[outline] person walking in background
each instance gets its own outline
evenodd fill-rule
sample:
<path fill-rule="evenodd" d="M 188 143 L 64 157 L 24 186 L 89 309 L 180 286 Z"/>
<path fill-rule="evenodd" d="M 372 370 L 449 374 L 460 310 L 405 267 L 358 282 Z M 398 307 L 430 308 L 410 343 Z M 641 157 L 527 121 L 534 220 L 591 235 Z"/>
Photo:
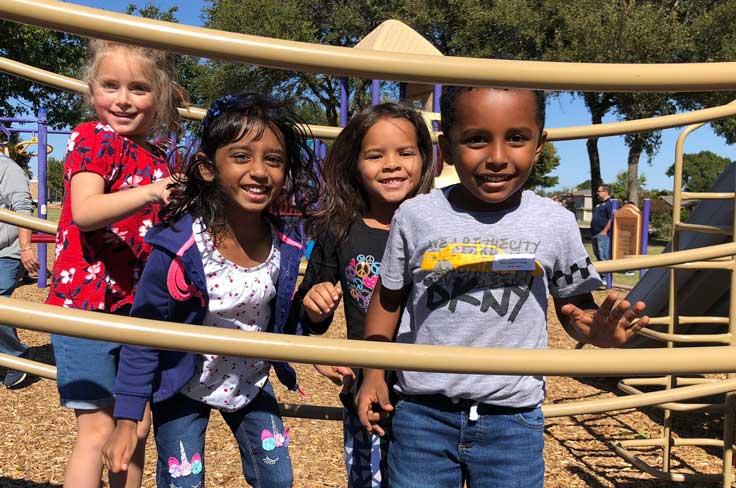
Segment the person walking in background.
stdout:
<path fill-rule="evenodd" d="M 39 268 L 39 262 L 31 244 L 31 230 L 20 228 L 12 224 L 0 223 L 0 295 L 8 297 L 12 294 L 16 287 L 21 265 L 30 273 L 36 273 Z M 34 209 L 27 176 L 21 167 L 10 158 L 0 154 L 0 208 L 30 215 Z M 0 324 L 0 352 L 18 357 L 27 358 L 29 354 L 28 346 L 20 341 L 15 328 Z M 8 370 L 3 380 L 4 387 L 13 388 L 20 386 L 26 378 L 26 373 L 14 370 Z"/>

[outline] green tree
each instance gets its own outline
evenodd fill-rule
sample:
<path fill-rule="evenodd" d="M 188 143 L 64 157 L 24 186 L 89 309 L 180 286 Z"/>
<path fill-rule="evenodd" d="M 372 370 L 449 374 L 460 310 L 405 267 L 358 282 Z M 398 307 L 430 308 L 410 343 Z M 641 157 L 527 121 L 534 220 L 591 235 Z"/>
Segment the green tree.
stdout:
<path fill-rule="evenodd" d="M 551 0 L 544 3 L 548 11 L 547 16 L 558 29 L 545 53 L 545 58 L 549 60 L 574 62 L 627 63 L 683 62 L 691 61 L 694 57 L 691 31 L 680 10 L 681 2 L 634 0 L 602 2 L 591 2 L 587 0 Z M 677 106 L 671 94 L 641 93 L 607 93 L 591 94 L 580 94 L 591 113 L 591 122 L 595 124 L 601 123 L 605 114 L 612 110 L 621 120 L 631 120 L 674 113 Z M 626 197 L 634 203 L 639 204 L 639 188 L 636 184 L 640 157 L 644 153 L 651 158 L 658 150 L 661 144 L 661 133 L 656 131 L 629 135 L 625 138 L 629 149 L 627 160 L 630 193 Z M 591 191 L 601 184 L 600 165 L 596 139 L 590 139 L 587 144 L 591 170 Z"/>
<path fill-rule="evenodd" d="M 611 191 L 610 192 L 611 197 L 617 199 L 622 202 L 626 201 L 630 201 L 629 198 L 631 191 L 629 187 L 630 183 L 630 179 L 627 171 L 622 171 L 617 174 L 615 181 L 609 185 Z M 637 192 L 641 193 L 646 183 L 646 177 L 643 173 L 638 176 Z"/>
<path fill-rule="evenodd" d="M 86 57 L 87 43 L 81 37 L 28 25 L 0 20 L 0 30 L 2 37 L 0 44 L 0 56 L 53 72 L 76 78 L 80 77 L 83 63 Z M 34 116 L 40 108 L 47 108 L 49 123 L 55 127 L 74 125 L 80 121 L 84 104 L 82 97 L 77 94 L 47 87 L 18 77 L 0 72 L 0 114 L 7 117 Z"/>
<path fill-rule="evenodd" d="M 64 189 L 64 185 L 63 162 L 54 158 L 49 158 L 47 161 L 47 190 L 49 201 L 59 201 L 63 200 Z"/>
<path fill-rule="evenodd" d="M 539 159 L 533 167 L 531 173 L 524 186 L 525 188 L 537 190 L 538 191 L 558 185 L 559 179 L 557 176 L 548 175 L 559 166 L 560 158 L 557 153 L 556 149 L 552 143 L 545 143 Z"/>
<path fill-rule="evenodd" d="M 683 190 L 691 192 L 706 192 L 710 190 L 717 178 L 726 168 L 732 162 L 729 159 L 718 155 L 710 151 L 702 151 L 694 154 L 684 154 L 683 159 Z M 674 176 L 674 164 L 669 167 L 666 173 L 669 176 Z"/>
<path fill-rule="evenodd" d="M 206 27 L 228 31 L 290 40 L 351 47 L 385 20 L 390 19 L 400 1 L 394 0 L 379 2 L 368 0 L 358 0 L 350 2 L 330 0 L 222 0 L 208 2 L 203 12 Z M 202 63 L 192 88 L 195 98 L 211 100 L 225 93 L 247 89 L 296 98 L 306 114 L 324 114 L 324 120 L 331 125 L 337 125 L 339 120 L 340 78 L 318 73 L 305 73 L 273 69 L 213 60 L 207 60 Z M 369 102 L 367 87 L 371 81 L 351 79 L 351 110 L 361 109 Z"/>

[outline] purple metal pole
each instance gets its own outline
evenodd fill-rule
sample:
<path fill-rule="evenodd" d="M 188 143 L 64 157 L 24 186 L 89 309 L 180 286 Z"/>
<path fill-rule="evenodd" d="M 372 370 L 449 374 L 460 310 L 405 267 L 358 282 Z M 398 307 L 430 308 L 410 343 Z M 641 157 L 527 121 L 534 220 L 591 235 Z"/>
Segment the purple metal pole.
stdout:
<path fill-rule="evenodd" d="M 371 90 L 372 102 L 372 106 L 376 106 L 380 103 L 381 97 L 380 91 L 381 89 L 381 80 L 372 80 Z"/>
<path fill-rule="evenodd" d="M 617 199 L 612 199 L 611 206 L 612 211 L 611 224 L 611 229 L 609 235 L 609 254 L 608 258 L 612 260 L 612 255 L 613 247 L 612 249 L 614 228 L 613 221 L 613 214 L 617 211 L 619 207 L 619 203 Z M 607 273 L 606 280 L 606 284 L 609 289 L 613 287 L 613 273 Z"/>
<path fill-rule="evenodd" d="M 347 77 L 341 77 L 340 80 L 340 126 L 345 127 L 348 121 L 349 103 L 349 82 Z"/>
<path fill-rule="evenodd" d="M 43 219 L 47 219 L 47 132 L 48 128 L 47 117 L 47 111 L 44 109 L 39 109 L 38 114 L 38 154 L 37 158 L 38 164 L 38 216 Z M 38 257 L 40 266 L 38 273 L 38 280 L 37 284 L 38 288 L 45 288 L 47 285 L 47 245 L 39 242 L 38 247 Z"/>
<path fill-rule="evenodd" d="M 643 204 L 642 226 L 641 247 L 641 255 L 648 255 L 648 233 L 650 218 L 650 211 L 651 203 L 650 199 L 646 198 Z M 646 274 L 647 270 L 642 268 L 640 271 L 640 279 Z"/>
<path fill-rule="evenodd" d="M 438 113 L 440 112 L 440 104 L 442 89 L 442 85 L 436 83 L 433 90 L 432 107 L 433 112 Z M 440 157 L 439 147 L 438 144 L 433 144 L 433 152 L 435 160 L 435 175 L 438 176 L 441 174 L 443 167 L 443 162 Z M 436 131 L 441 130 L 440 123 L 434 120 L 431 127 Z"/>
<path fill-rule="evenodd" d="M 18 118 L 4 117 L 0 117 L 0 122 L 19 123 L 37 123 L 38 121 L 34 119 L 24 119 Z"/>

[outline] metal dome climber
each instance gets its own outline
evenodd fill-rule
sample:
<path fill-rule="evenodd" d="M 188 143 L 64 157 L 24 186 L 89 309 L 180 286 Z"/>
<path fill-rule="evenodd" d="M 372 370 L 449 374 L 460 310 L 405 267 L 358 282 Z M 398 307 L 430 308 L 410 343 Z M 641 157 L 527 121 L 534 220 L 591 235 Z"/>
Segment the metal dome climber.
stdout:
<path fill-rule="evenodd" d="M 16 153 L 22 155 L 31 156 L 35 155 L 27 150 L 33 145 L 38 145 L 39 143 L 38 139 L 34 133 L 31 139 L 17 143 L 14 148 Z M 53 146 L 47 143 L 47 154 L 53 153 Z"/>

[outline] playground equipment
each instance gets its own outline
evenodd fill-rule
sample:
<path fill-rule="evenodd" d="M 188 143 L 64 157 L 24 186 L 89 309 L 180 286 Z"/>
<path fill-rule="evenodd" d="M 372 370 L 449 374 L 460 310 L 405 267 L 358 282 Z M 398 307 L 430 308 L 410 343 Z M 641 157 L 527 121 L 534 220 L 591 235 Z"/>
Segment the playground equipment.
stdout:
<path fill-rule="evenodd" d="M 21 152 L 34 144 L 48 149 L 45 151 L 38 151 L 37 157 L 38 175 L 38 216 L 43 219 L 47 219 L 47 157 L 54 148 L 46 142 L 48 134 L 69 134 L 69 131 L 57 130 L 48 130 L 47 111 L 39 108 L 36 119 L 0 117 L 0 132 L 6 136 L 8 141 L 11 133 L 29 133 L 33 135 L 31 139 L 20 143 L 16 145 L 16 151 Z M 38 245 L 38 257 L 40 266 L 38 273 L 38 284 L 39 288 L 45 288 L 47 284 L 47 247 L 48 239 L 37 236 L 34 240 Z M 35 127 L 23 127 L 15 128 L 11 124 L 30 124 Z"/>
<path fill-rule="evenodd" d="M 22 141 L 20 143 L 16 144 L 14 148 L 16 153 L 21 155 L 34 156 L 34 154 L 28 151 L 30 146 L 39 144 L 38 139 L 35 134 L 30 140 Z M 47 154 L 51 154 L 53 151 L 53 146 L 47 143 Z"/>
<path fill-rule="evenodd" d="M 664 375 L 649 382 L 662 390 L 602 401 L 545 406 L 547 416 L 599 412 L 650 405 L 662 405 L 670 411 L 680 408 L 675 402 L 716 394 L 726 394 L 725 403 L 713 409 L 724 414 L 723 440 L 673 440 L 667 417 L 660 439 L 620 444 L 615 450 L 640 468 L 660 478 L 681 481 L 712 478 L 672 473 L 670 462 L 672 446 L 688 443 L 723 447 L 722 475 L 717 478 L 725 487 L 732 483 L 733 430 L 736 383 L 736 358 L 731 347 L 715 346 L 673 350 L 680 326 L 708 322 L 728 324 L 729 330 L 714 343 L 734 345 L 736 330 L 736 301 L 734 276 L 736 241 L 707 247 L 595 264 L 600 273 L 670 266 L 671 289 L 667 316 L 655 317 L 654 323 L 667 323 L 668 348 L 635 350 L 528 351 L 364 343 L 219 330 L 68 310 L 14 300 L 0 300 L 0 322 L 29 329 L 191 351 L 327 364 L 487 374 L 585 375 Z M 6 0 L 0 7 L 0 17 L 65 30 L 81 34 L 227 60 L 369 78 L 432 83 L 476 84 L 574 90 L 639 91 L 664 91 L 719 90 L 733 87 L 736 79 L 736 63 L 712 63 L 700 65 L 570 65 L 563 63 L 533 63 L 382 53 L 257 38 L 124 16 L 48 0 Z M 730 271 L 729 319 L 678 315 L 675 273 L 681 269 L 716 269 Z M 736 114 L 734 104 L 686 114 L 599 126 L 550 130 L 551 140 L 619 134 L 704 121 Z M 723 233 L 727 229 L 679 223 L 679 205 L 683 197 L 735 199 L 734 192 L 689 194 L 681 192 L 682 144 L 691 127 L 680 138 L 675 176 L 675 249 L 680 249 L 679 232 Z M 662 469 L 643 464 L 630 452 L 632 447 L 654 444 L 663 448 Z M 0 357 L 0 364 L 53 377 L 52 368 L 16 358 Z M 49 225 L 0 211 L 0 219 L 39 230 L 51 230 Z M 675 375 L 728 372 L 728 379 L 720 381 L 678 380 Z M 644 380 L 625 380 L 622 384 L 632 392 Z M 199 117 L 194 110 L 183 110 L 191 118 Z M 44 78 L 57 84 L 67 80 Z M 709 408 L 697 404 L 686 408 Z"/>

